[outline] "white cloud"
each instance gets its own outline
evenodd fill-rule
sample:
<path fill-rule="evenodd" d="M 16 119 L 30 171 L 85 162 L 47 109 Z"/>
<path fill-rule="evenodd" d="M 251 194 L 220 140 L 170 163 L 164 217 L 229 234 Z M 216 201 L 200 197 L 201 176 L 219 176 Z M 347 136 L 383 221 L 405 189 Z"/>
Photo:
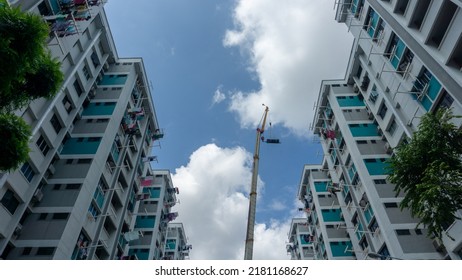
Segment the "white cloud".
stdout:
<path fill-rule="evenodd" d="M 271 203 L 270 207 L 272 210 L 281 211 L 287 209 L 286 205 L 280 201 L 274 199 Z"/>
<path fill-rule="evenodd" d="M 191 259 L 243 259 L 244 251 L 248 209 L 248 191 L 250 187 L 252 158 L 251 153 L 240 147 L 228 148 L 221 148 L 214 144 L 209 144 L 201 147 L 192 154 L 187 165 L 176 169 L 172 177 L 174 185 L 180 188 L 179 198 L 181 203 L 176 205 L 174 211 L 180 212 L 177 221 L 183 222 L 189 241 L 193 246 L 191 253 Z M 268 226 L 261 224 L 255 225 L 254 259 L 287 259 L 285 248 L 285 243 L 287 239 L 288 227 L 287 223 L 281 223 L 274 221 Z M 265 186 L 261 180 L 258 187 Z"/>
<path fill-rule="evenodd" d="M 220 103 L 226 99 L 226 95 L 221 91 L 221 86 L 219 86 L 215 91 L 212 100 L 212 106 Z"/>
<path fill-rule="evenodd" d="M 313 106 L 318 96 L 321 80 L 326 79 L 343 78 L 351 47 L 351 38 L 344 25 L 334 21 L 333 1 L 317 0 L 294 0 L 290 1 L 270 0 L 255 0 L 249 1 L 239 0 L 234 12 L 235 29 L 227 31 L 223 44 L 229 47 L 237 46 L 249 56 L 251 68 L 259 78 L 261 89 L 253 92 L 237 92 L 231 98 L 230 110 L 237 113 L 243 127 L 256 126 L 261 118 L 262 110 L 259 106 L 264 103 L 270 107 L 273 123 L 280 123 L 299 135 L 306 134 L 309 125 L 313 117 Z"/>

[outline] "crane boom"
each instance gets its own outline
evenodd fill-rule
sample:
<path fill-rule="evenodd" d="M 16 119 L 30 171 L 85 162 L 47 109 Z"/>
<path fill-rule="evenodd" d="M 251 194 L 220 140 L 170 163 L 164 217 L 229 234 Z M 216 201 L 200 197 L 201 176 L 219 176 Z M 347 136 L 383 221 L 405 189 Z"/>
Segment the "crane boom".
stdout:
<path fill-rule="evenodd" d="M 257 189 L 258 170 L 259 162 L 259 152 L 260 146 L 261 136 L 265 129 L 267 115 L 269 110 L 268 106 L 265 106 L 264 116 L 261 128 L 257 128 L 256 142 L 254 156 L 253 155 L 252 177 L 250 194 L 249 201 L 249 207 L 247 223 L 247 231 L 246 236 L 245 251 L 244 260 L 252 260 L 253 256 L 254 230 L 256 209 Z"/>

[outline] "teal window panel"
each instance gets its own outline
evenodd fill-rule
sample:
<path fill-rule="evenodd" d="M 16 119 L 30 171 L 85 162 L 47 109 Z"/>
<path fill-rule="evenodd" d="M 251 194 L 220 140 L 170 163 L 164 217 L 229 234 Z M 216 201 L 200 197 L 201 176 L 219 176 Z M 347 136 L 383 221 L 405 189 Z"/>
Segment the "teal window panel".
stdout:
<path fill-rule="evenodd" d="M 343 189 L 342 192 L 345 198 L 348 194 L 349 192 L 349 186 L 347 185 L 343 185 Z"/>
<path fill-rule="evenodd" d="M 308 234 L 301 234 L 300 237 L 300 241 L 302 245 L 307 245 L 312 244 L 312 241 L 309 240 L 312 240 L 310 235 Z"/>
<path fill-rule="evenodd" d="M 104 75 L 102 79 L 99 84 L 100 85 L 124 85 L 128 77 L 126 76 L 128 75 Z"/>
<path fill-rule="evenodd" d="M 94 198 L 96 202 L 96 203 L 101 210 L 104 202 L 104 194 L 102 190 L 98 187 L 97 188 L 94 194 Z"/>
<path fill-rule="evenodd" d="M 326 250 L 324 242 L 322 242 L 320 243 L 321 251 L 321 255 L 324 255 L 325 250 Z"/>
<path fill-rule="evenodd" d="M 118 149 L 116 143 L 113 143 L 111 151 L 111 153 L 115 162 L 118 162 L 119 156 L 120 154 Z"/>
<path fill-rule="evenodd" d="M 101 141 L 101 138 L 69 138 L 64 145 L 61 154 L 95 154 L 97 151 Z"/>
<path fill-rule="evenodd" d="M 59 5 L 58 0 L 50 0 L 49 3 L 50 1 L 51 8 L 54 14 L 56 14 L 60 13 L 61 9 L 60 11 L 60 3 Z"/>
<path fill-rule="evenodd" d="M 396 37 L 397 39 L 395 52 L 392 58 L 391 59 L 391 63 L 395 69 L 397 69 L 402 56 L 406 47 L 406 46 L 400 39 Z"/>
<path fill-rule="evenodd" d="M 379 136 L 377 129 L 377 124 L 371 123 L 367 124 L 349 124 L 349 127 L 353 137 L 366 137 Z"/>
<path fill-rule="evenodd" d="M 349 251 L 353 249 L 350 241 L 346 241 L 348 242 L 331 242 L 329 243 L 333 257 L 346 257 L 353 256 L 354 252 L 351 251 Z"/>
<path fill-rule="evenodd" d="M 366 32 L 372 37 L 373 37 L 379 20 L 379 16 L 372 8 L 370 11 L 369 17 L 370 23 L 370 27 L 368 31 Z M 366 23 L 369 24 L 369 22 Z"/>
<path fill-rule="evenodd" d="M 362 240 L 361 239 L 365 233 L 364 232 L 364 228 L 361 222 L 360 221 L 357 225 L 357 230 L 355 232 L 358 239 L 358 240 Z"/>
<path fill-rule="evenodd" d="M 135 228 L 154 228 L 155 222 L 155 216 L 137 216 L 135 224 Z"/>
<path fill-rule="evenodd" d="M 167 239 L 166 244 L 166 250 L 175 250 L 176 246 L 176 239 Z"/>
<path fill-rule="evenodd" d="M 120 234 L 118 240 L 118 244 L 122 247 L 120 248 L 124 248 L 124 246 L 128 243 L 124 237 L 124 235 L 122 234 Z"/>
<path fill-rule="evenodd" d="M 108 102 L 106 103 L 89 103 L 87 107 L 83 110 L 82 115 L 85 116 L 95 116 L 108 115 L 112 115 L 113 111 L 114 111 L 116 104 L 115 102 Z"/>
<path fill-rule="evenodd" d="M 357 172 L 356 168 L 354 164 L 352 164 L 350 168 L 348 170 L 348 174 L 350 178 L 350 179 L 352 182 Z"/>
<path fill-rule="evenodd" d="M 131 255 L 136 255 L 139 261 L 140 260 L 148 260 L 149 258 L 149 249 L 130 249 L 128 254 Z"/>
<path fill-rule="evenodd" d="M 161 189 L 156 187 L 155 188 L 145 187 L 143 189 L 143 193 L 148 193 L 150 194 L 150 198 L 160 198 Z"/>
<path fill-rule="evenodd" d="M 374 216 L 374 213 L 371 207 L 370 206 L 368 207 L 364 210 L 364 215 L 366 219 L 367 223 L 368 224 L 369 224 Z"/>
<path fill-rule="evenodd" d="M 337 159 L 337 155 L 336 150 L 332 150 L 331 153 L 331 159 L 334 164 L 335 164 Z"/>
<path fill-rule="evenodd" d="M 428 95 L 430 98 L 430 99 L 434 101 L 437 97 L 441 89 L 441 85 L 436 79 L 434 76 L 432 76 L 429 82 Z"/>
<path fill-rule="evenodd" d="M 420 102 L 427 112 L 428 112 L 433 104 L 433 101 L 427 96 L 425 96 Z"/>
<path fill-rule="evenodd" d="M 315 182 L 314 185 L 316 192 L 326 192 L 327 190 L 327 182 Z"/>
<path fill-rule="evenodd" d="M 343 219 L 343 217 L 341 217 L 341 209 L 321 209 L 323 220 L 325 222 L 331 222 L 342 221 Z"/>
<path fill-rule="evenodd" d="M 350 107 L 365 106 L 364 101 L 359 98 L 359 95 L 356 95 L 352 96 L 338 96 L 337 99 L 338 102 L 340 107 Z"/>
<path fill-rule="evenodd" d="M 387 173 L 388 164 L 386 159 L 385 158 L 382 158 L 378 159 L 364 159 L 364 162 L 368 171 L 370 175 L 386 175 Z"/>

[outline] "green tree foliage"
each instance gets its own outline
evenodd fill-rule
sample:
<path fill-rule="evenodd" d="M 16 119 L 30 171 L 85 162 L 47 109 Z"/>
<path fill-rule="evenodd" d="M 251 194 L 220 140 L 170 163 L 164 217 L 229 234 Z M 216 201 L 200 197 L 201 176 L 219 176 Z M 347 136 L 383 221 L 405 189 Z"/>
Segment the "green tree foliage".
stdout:
<path fill-rule="evenodd" d="M 1 145 L 1 159 L 0 170 L 11 170 L 17 168 L 22 162 L 26 161 L 29 150 L 27 144 L 30 137 L 30 129 L 24 121 L 14 116 L 12 112 L 26 105 L 31 101 L 40 97 L 51 98 L 58 92 L 64 78 L 63 74 L 60 70 L 60 62 L 52 58 L 46 44 L 49 32 L 49 28 L 39 15 L 23 12 L 18 8 L 9 7 L 4 0 L 0 0 L 0 116 L 2 121 L 0 134 L 2 141 L 7 141 Z"/>
<path fill-rule="evenodd" d="M 19 8 L 0 7 L 0 108 L 1 112 L 10 111 L 20 108 L 32 100 L 41 97 L 49 98 L 56 94 L 63 79 L 63 75 L 60 69 L 60 63 L 56 60 L 51 58 L 50 54 L 46 46 L 46 42 L 49 32 L 49 27 L 40 16 L 34 14 L 22 12 Z"/>
<path fill-rule="evenodd" d="M 23 119 L 12 114 L 7 113 L 5 114 L 0 114 L 0 139 L 2 139 L 2 143 L 0 146 L 0 170 L 12 170 L 18 168 L 21 164 L 27 160 L 29 151 L 28 143 L 31 135 L 31 131 L 29 126 Z"/>
<path fill-rule="evenodd" d="M 427 227 L 429 236 L 441 239 L 447 227 L 460 217 L 456 216 L 456 211 L 462 207 L 462 129 L 458 128 L 450 121 L 455 117 L 450 109 L 444 109 L 434 113 L 428 113 L 423 116 L 418 128 L 409 143 L 401 143 L 394 151 L 394 155 L 390 160 L 389 180 L 396 185 L 395 190 L 396 194 L 403 192 L 405 196 L 400 205 L 401 209 L 409 208 L 412 215 L 421 219 L 420 223 Z"/>

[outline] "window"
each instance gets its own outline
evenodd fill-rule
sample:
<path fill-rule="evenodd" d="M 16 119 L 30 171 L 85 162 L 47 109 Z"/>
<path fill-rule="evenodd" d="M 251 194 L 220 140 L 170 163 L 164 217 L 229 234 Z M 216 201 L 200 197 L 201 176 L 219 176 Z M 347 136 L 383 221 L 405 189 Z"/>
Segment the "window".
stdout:
<path fill-rule="evenodd" d="M 411 235 L 410 230 L 406 229 L 398 229 L 400 230 L 395 230 L 397 235 L 400 236 L 407 235 Z"/>
<path fill-rule="evenodd" d="M 69 213 L 54 213 L 52 217 L 53 220 L 67 220 L 69 216 Z"/>
<path fill-rule="evenodd" d="M 384 30 L 385 24 L 383 21 L 375 11 L 371 8 L 369 8 L 369 11 L 366 17 L 364 24 L 363 29 L 365 29 L 368 34 L 372 37 L 374 42 L 377 42 L 377 39 L 379 39 Z"/>
<path fill-rule="evenodd" d="M 62 126 L 59 120 L 56 115 L 53 115 L 53 116 L 50 121 L 50 122 L 56 133 L 59 133 L 61 131 L 62 127 Z"/>
<path fill-rule="evenodd" d="M 395 7 L 394 12 L 401 15 L 404 15 L 406 11 L 407 7 L 409 3 L 409 0 L 398 0 L 398 1 Z"/>
<path fill-rule="evenodd" d="M 20 170 L 23 175 L 24 175 L 28 182 L 31 182 L 34 176 L 35 176 L 35 172 L 33 170 L 31 166 L 27 161 L 26 163 L 24 163 Z"/>
<path fill-rule="evenodd" d="M 14 192 L 8 189 L 7 190 L 3 196 L 3 197 L 0 202 L 11 214 L 14 214 L 16 210 L 20 203 L 16 196 Z"/>
<path fill-rule="evenodd" d="M 389 45 L 386 52 L 385 56 L 388 57 L 392 65 L 395 69 L 398 69 L 398 66 L 403 55 L 404 51 L 406 48 L 405 44 L 401 40 L 396 34 L 392 33 L 392 36 L 391 36 Z"/>
<path fill-rule="evenodd" d="M 458 5 L 450 1 L 444 1 L 439 11 L 436 19 L 433 24 L 432 28 L 429 35 L 427 43 L 437 48 L 439 47 L 443 40 L 449 28 L 451 22 L 458 9 Z"/>
<path fill-rule="evenodd" d="M 23 250 L 22 255 L 30 255 L 32 248 L 33 247 L 24 247 Z"/>
<path fill-rule="evenodd" d="M 66 187 L 67 190 L 76 190 L 80 189 L 81 185 L 82 184 L 67 184 Z"/>
<path fill-rule="evenodd" d="M 40 213 L 38 220 L 46 220 L 48 216 L 48 213 Z"/>
<path fill-rule="evenodd" d="M 385 243 L 380 250 L 379 249 L 378 254 L 383 256 L 388 257 L 390 256 L 390 253 Z"/>
<path fill-rule="evenodd" d="M 390 134 L 390 135 L 394 135 L 395 132 L 397 128 L 397 124 L 395 120 L 393 119 L 390 124 L 387 130 Z"/>
<path fill-rule="evenodd" d="M 84 65 L 82 71 L 86 79 L 89 80 L 91 76 L 90 73 L 89 69 L 88 69 L 87 65 Z"/>
<path fill-rule="evenodd" d="M 414 9 L 414 13 L 412 16 L 411 20 L 410 27 L 416 29 L 420 29 L 431 2 L 431 0 L 420 0 L 416 2 L 416 5 Z"/>
<path fill-rule="evenodd" d="M 385 103 L 382 103 L 382 104 L 377 114 L 377 115 L 381 117 L 381 119 L 384 119 L 386 115 L 388 109 Z"/>
<path fill-rule="evenodd" d="M 69 113 L 72 111 L 73 107 L 68 97 L 65 95 L 62 101 L 62 103 L 64 107 L 68 114 Z"/>
<path fill-rule="evenodd" d="M 393 202 L 391 203 L 384 203 L 384 207 L 387 208 L 398 208 L 398 204 Z"/>
<path fill-rule="evenodd" d="M 83 90 L 78 80 L 76 79 L 73 84 L 73 86 L 78 96 L 81 96 L 83 92 Z"/>
<path fill-rule="evenodd" d="M 443 89 L 440 99 L 435 107 L 435 111 L 436 111 L 441 108 L 450 108 L 454 101 L 454 99 L 447 91 Z"/>
<path fill-rule="evenodd" d="M 98 57 L 98 56 L 94 50 L 93 52 L 90 58 L 91 58 L 93 66 L 96 68 L 100 65 L 100 61 Z"/>
<path fill-rule="evenodd" d="M 384 179 L 377 179 L 373 180 L 374 182 L 374 184 L 387 184 L 386 180 Z"/>
<path fill-rule="evenodd" d="M 77 164 L 90 164 L 92 161 L 92 159 L 78 159 L 77 162 Z"/>
<path fill-rule="evenodd" d="M 36 142 L 37 147 L 39 148 L 45 157 L 50 149 L 50 148 L 47 143 L 44 137 L 43 138 L 42 134 Z"/>
<path fill-rule="evenodd" d="M 52 255 L 54 253 L 55 249 L 55 247 L 39 247 L 37 251 L 36 255 Z"/>

